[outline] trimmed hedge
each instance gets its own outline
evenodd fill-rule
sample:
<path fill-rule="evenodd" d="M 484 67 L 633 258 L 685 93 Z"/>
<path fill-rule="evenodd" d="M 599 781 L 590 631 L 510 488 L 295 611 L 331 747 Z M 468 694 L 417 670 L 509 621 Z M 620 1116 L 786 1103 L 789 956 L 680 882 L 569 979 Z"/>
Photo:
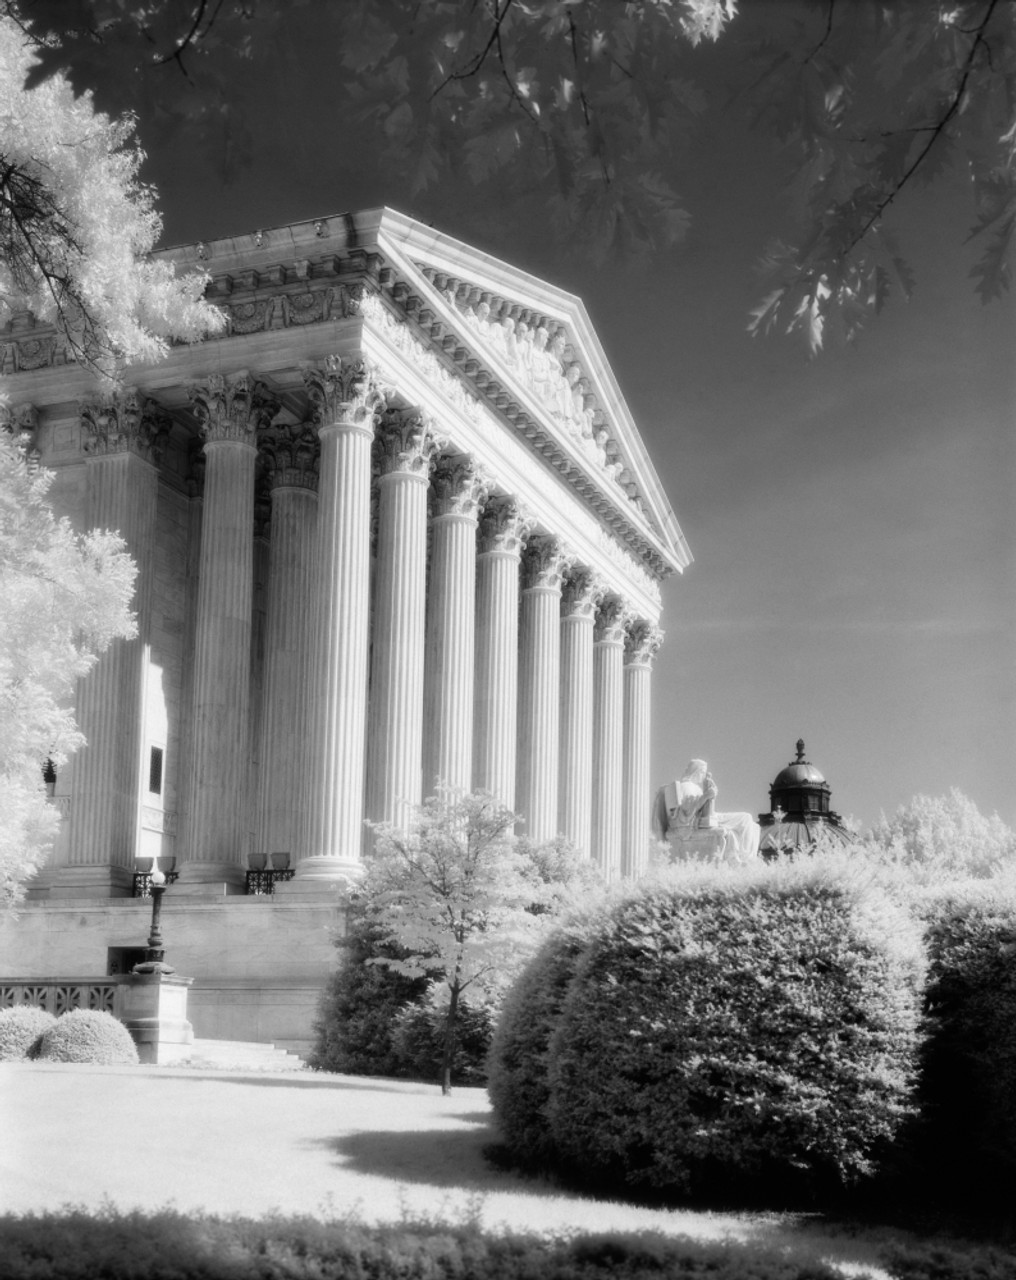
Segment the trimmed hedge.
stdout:
<path fill-rule="evenodd" d="M 930 964 L 928 991 L 929 1033 L 925 1049 L 920 1094 L 922 1124 L 917 1132 L 918 1154 L 913 1164 L 924 1172 L 933 1191 L 987 1212 L 1003 1211 L 1014 1223 L 1013 1189 L 1016 1185 L 1016 883 L 1011 880 L 950 886 L 924 893 L 916 906 L 926 925 Z"/>
<path fill-rule="evenodd" d="M 925 960 L 918 925 L 841 859 L 748 868 L 687 868 L 674 878 L 640 887 L 596 920 L 569 981 L 568 943 L 541 952 L 544 977 L 526 975 L 507 1024 L 499 1029 L 492 1099 L 509 1147 L 523 1149 L 542 1121 L 550 1133 L 535 1146 L 582 1176 L 670 1193 L 751 1187 L 843 1185 L 866 1173 L 908 1113 L 919 1041 Z M 548 988 L 555 977 L 566 985 L 563 997 Z M 554 1023 L 545 1054 L 541 1048 L 548 1019 Z"/>
<path fill-rule="evenodd" d="M 39 1053 L 40 1058 L 53 1061 L 110 1065 L 124 1065 L 137 1064 L 139 1060 L 136 1046 L 125 1026 L 111 1014 L 95 1010 L 75 1009 L 62 1015 L 42 1038 Z"/>
<path fill-rule="evenodd" d="M 777 1250 L 751 1244 L 692 1241 L 650 1233 L 598 1235 L 556 1239 L 535 1235 L 483 1232 L 477 1226 L 410 1221 L 394 1225 L 367 1226 L 356 1222 L 323 1222 L 314 1218 L 267 1217 L 258 1221 L 165 1210 L 152 1215 L 107 1211 L 93 1217 L 80 1211 L 26 1218 L 0 1217 L 0 1245 L 5 1280 L 129 1280 L 156 1276 L 161 1280 L 316 1280 L 326 1277 L 389 1280 L 642 1280 L 707 1277 L 711 1280 L 840 1280 L 841 1272 L 818 1259 L 787 1257 Z"/>
<path fill-rule="evenodd" d="M 534 1169 L 554 1163 L 555 1147 L 548 1127 L 547 1112 L 550 1096 L 548 1077 L 548 1055 L 550 1039 L 560 1017 L 566 993 L 590 936 L 590 916 L 578 915 L 564 922 L 559 930 L 546 941 L 506 996 L 491 1044 L 487 1070 L 488 1091 L 505 1145 L 516 1163 Z"/>
<path fill-rule="evenodd" d="M 47 1011 L 33 1006 L 20 1005 L 0 1010 L 0 1061 L 19 1059 L 37 1056 L 42 1036 L 57 1022 L 56 1018 Z"/>

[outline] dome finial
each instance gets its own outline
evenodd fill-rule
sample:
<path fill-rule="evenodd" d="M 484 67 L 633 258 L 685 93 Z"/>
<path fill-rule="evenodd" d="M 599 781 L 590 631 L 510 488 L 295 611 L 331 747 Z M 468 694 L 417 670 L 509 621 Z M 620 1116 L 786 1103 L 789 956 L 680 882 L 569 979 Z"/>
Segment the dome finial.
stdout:
<path fill-rule="evenodd" d="M 805 744 L 803 738 L 799 738 L 796 743 L 797 757 L 796 756 L 797 762 L 804 762 L 804 758 Z"/>

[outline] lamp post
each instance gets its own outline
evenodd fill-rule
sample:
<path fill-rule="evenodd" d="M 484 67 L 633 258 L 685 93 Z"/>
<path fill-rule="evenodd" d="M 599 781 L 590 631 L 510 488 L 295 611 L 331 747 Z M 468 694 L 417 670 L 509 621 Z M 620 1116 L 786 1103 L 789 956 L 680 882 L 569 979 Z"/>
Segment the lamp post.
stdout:
<path fill-rule="evenodd" d="M 159 867 L 157 857 L 155 856 L 149 884 L 152 901 L 152 913 L 150 931 L 148 939 L 145 960 L 134 967 L 133 973 L 164 974 L 171 974 L 176 971 L 173 967 L 164 963 L 164 953 L 160 922 L 162 897 L 166 890 L 166 877 Z"/>

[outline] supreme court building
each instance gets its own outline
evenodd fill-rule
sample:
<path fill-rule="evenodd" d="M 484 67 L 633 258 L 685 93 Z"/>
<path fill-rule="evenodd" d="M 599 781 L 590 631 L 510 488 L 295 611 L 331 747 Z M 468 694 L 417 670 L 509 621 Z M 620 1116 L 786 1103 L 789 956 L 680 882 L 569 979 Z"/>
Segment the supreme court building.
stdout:
<path fill-rule="evenodd" d="M 150 904 L 134 895 L 145 858 L 177 873 L 161 909 L 168 960 L 193 980 L 189 1014 L 199 1035 L 307 1044 L 317 994 L 336 958 L 332 940 L 374 822 L 401 822 L 436 785 L 492 791 L 524 819 L 519 832 L 539 841 L 562 833 L 611 877 L 638 875 L 647 857 L 653 784 L 649 768 L 652 661 L 660 643 L 660 582 L 692 557 L 579 299 L 388 209 L 313 221 L 164 252 L 179 268 L 202 267 L 229 322 L 221 336 L 174 348 L 159 365 L 131 367 L 119 395 L 102 397 L 89 373 L 68 359 L 57 335 L 25 315 L 0 331 L 0 365 L 10 400 L 4 423 L 56 475 L 50 500 L 78 528 L 118 529 L 138 564 L 138 640 L 116 643 L 79 686 L 76 717 L 88 743 L 49 783 L 64 820 L 53 856 L 33 882 L 20 918 L 0 934 L 0 980 L 89 979 L 120 969 L 145 942 Z M 268 882 L 248 873 L 266 853 L 294 874 Z"/>

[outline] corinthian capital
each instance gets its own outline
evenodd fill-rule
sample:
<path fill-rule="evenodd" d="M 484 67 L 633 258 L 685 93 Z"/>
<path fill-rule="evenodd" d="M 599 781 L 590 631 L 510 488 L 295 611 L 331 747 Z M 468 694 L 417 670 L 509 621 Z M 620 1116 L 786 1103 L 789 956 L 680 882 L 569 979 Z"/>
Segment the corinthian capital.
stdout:
<path fill-rule="evenodd" d="M 84 437 L 84 452 L 92 458 L 122 453 L 132 453 L 157 466 L 170 430 L 171 420 L 159 410 L 159 406 L 134 388 L 124 388 L 105 397 L 100 402 L 83 402 L 79 404 L 79 415 Z"/>
<path fill-rule="evenodd" d="M 604 594 L 605 587 L 590 568 L 579 566 L 571 570 L 562 590 L 562 617 L 593 618 L 598 605 Z"/>
<path fill-rule="evenodd" d="M 486 500 L 479 522 L 479 550 L 481 554 L 493 552 L 521 553 L 522 545 L 532 528 L 533 520 L 520 506 L 516 498 L 509 495 L 497 495 Z"/>
<path fill-rule="evenodd" d="M 302 366 L 303 379 L 311 402 L 315 424 L 319 427 L 335 423 L 354 423 L 372 425 L 374 417 L 384 404 L 384 396 L 370 365 L 361 358 L 343 358 L 337 355 L 330 355 L 321 364 L 306 364 Z"/>
<path fill-rule="evenodd" d="M 255 446 L 257 432 L 268 424 L 278 411 L 279 404 L 265 384 L 245 371 L 227 378 L 218 374 L 211 375 L 205 382 L 192 384 L 187 390 L 203 438 L 207 441 L 236 441 Z"/>
<path fill-rule="evenodd" d="M 594 638 L 597 643 L 622 644 L 624 640 L 625 630 L 631 619 L 630 612 L 622 599 L 615 595 L 608 595 L 601 601 L 597 614 L 594 629 Z"/>
<path fill-rule="evenodd" d="M 376 457 L 380 475 L 398 472 L 426 475 L 434 458 L 442 443 L 434 432 L 431 422 L 415 410 L 390 410 L 381 416 L 376 431 Z"/>
<path fill-rule="evenodd" d="M 20 448 L 29 453 L 34 448 L 38 423 L 38 412 L 34 405 L 24 404 L 12 408 L 7 404 L 0 401 L 0 430 L 5 434 Z"/>
<path fill-rule="evenodd" d="M 467 455 L 453 455 L 440 457 L 436 462 L 431 479 L 433 498 L 433 512 L 435 516 L 454 515 L 476 518 L 480 506 L 487 493 L 488 483 L 474 459 Z"/>
<path fill-rule="evenodd" d="M 267 486 L 273 490 L 279 487 L 296 487 L 316 490 L 320 449 L 317 435 L 310 424 L 273 423 L 263 428 L 258 437 L 259 448 L 265 465 Z"/>
<path fill-rule="evenodd" d="M 664 639 L 664 632 L 654 624 L 644 619 L 638 618 L 631 621 L 625 636 L 625 664 L 650 666 Z"/>
<path fill-rule="evenodd" d="M 565 550 L 561 540 L 551 535 L 533 535 L 527 542 L 522 555 L 522 589 L 560 589 L 564 575 L 571 564 L 571 558 Z"/>

